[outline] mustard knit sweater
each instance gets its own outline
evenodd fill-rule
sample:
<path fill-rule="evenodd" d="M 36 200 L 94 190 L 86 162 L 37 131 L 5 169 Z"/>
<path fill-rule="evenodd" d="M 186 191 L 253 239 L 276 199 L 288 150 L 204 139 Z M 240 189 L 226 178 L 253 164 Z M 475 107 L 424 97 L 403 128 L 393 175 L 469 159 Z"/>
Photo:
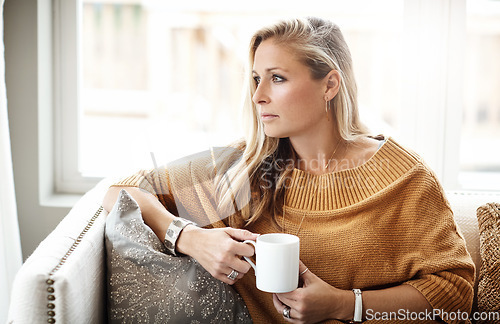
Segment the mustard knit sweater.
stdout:
<path fill-rule="evenodd" d="M 389 138 L 370 160 L 355 168 L 318 176 L 294 169 L 291 186 L 287 187 L 284 225 L 285 231 L 300 236 L 300 258 L 313 273 L 332 286 L 342 289 L 358 288 L 362 290 L 379 289 L 401 284 L 411 285 L 422 293 L 433 308 L 449 313 L 471 312 L 473 296 L 474 264 L 465 246 L 465 242 L 454 220 L 452 210 L 436 177 L 417 155 L 405 149 Z M 202 225 L 225 226 L 217 212 L 212 177 L 213 162 L 209 155 L 202 154 L 171 165 L 162 170 L 142 171 L 114 185 L 121 186 L 138 186 L 154 194 L 171 212 L 183 217 L 193 219 Z M 255 323 L 284 323 L 283 317 L 274 309 L 271 294 L 262 292 L 256 289 L 254 272 L 251 271 L 234 285 L 245 302 Z M 269 219 L 262 218 L 246 229 L 261 234 L 277 232 Z M 401 317 L 393 322 L 401 323 Z"/>

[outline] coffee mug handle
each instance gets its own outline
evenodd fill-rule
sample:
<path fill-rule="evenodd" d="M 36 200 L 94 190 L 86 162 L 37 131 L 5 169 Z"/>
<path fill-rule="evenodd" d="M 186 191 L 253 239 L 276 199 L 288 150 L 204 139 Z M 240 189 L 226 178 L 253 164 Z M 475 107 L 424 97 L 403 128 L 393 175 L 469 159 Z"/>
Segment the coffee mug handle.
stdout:
<path fill-rule="evenodd" d="M 254 270 L 255 272 L 256 270 L 256 265 L 252 262 L 250 258 L 244 256 L 244 259 L 251 265 Z M 253 245 L 255 250 L 256 248 L 256 242 L 251 240 L 246 240 L 242 243 L 249 243 Z"/>

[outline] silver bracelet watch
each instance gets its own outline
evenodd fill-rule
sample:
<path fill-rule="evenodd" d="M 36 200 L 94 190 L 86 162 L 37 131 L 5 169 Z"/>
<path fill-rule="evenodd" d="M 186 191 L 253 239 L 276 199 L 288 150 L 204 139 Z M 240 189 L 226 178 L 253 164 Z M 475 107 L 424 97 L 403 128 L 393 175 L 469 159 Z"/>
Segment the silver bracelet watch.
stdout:
<path fill-rule="evenodd" d="M 362 323 L 362 314 L 363 316 L 362 308 L 363 310 L 362 303 L 362 293 L 360 289 L 354 289 L 352 290 L 355 296 L 355 306 L 353 319 L 350 323 Z"/>
<path fill-rule="evenodd" d="M 196 226 L 197 224 L 193 222 L 180 217 L 176 217 L 171 223 L 167 229 L 163 244 L 167 250 L 168 253 L 174 256 L 177 256 L 176 249 L 176 243 L 181 232 L 186 226 L 191 224 Z"/>

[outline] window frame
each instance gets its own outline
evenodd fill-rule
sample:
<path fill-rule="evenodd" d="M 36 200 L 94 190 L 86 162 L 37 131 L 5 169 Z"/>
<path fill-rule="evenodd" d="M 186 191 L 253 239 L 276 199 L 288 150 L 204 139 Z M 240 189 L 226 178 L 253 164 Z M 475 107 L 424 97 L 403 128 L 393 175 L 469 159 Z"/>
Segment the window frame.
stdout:
<path fill-rule="evenodd" d="M 81 82 L 81 60 L 79 56 L 80 48 L 81 5 L 79 0 L 53 0 L 54 44 L 54 128 L 54 166 L 55 182 L 54 186 L 56 193 L 82 194 L 89 190 L 103 178 L 84 176 L 78 169 L 78 148 L 81 142 L 79 137 L 80 99 L 79 87 Z"/>
<path fill-rule="evenodd" d="M 407 142 L 409 147 L 417 151 L 436 173 L 444 188 L 448 190 L 459 190 L 460 186 L 458 181 L 459 171 L 459 153 L 461 132 L 463 101 L 461 97 L 453 94 L 462 93 L 463 81 L 463 68 L 464 56 L 461 50 L 465 44 L 466 12 L 466 0 L 442 0 L 438 1 L 428 0 L 405 0 L 404 8 L 405 12 L 404 17 L 405 24 L 404 67 L 403 79 L 411 76 L 411 80 L 404 83 L 402 95 L 402 108 L 406 112 L 399 115 L 404 119 L 399 123 L 408 133 L 401 134 L 403 140 Z M 435 48 L 440 49 L 439 55 L 435 55 Z M 429 74 L 429 67 L 432 72 L 432 79 Z M 432 122 L 434 127 L 429 127 Z"/>

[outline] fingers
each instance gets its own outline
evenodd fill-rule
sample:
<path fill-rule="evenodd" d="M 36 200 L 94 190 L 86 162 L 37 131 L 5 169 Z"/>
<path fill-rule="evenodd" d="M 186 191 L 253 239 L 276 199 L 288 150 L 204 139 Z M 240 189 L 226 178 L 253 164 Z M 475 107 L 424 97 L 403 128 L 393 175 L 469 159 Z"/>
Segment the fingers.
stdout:
<path fill-rule="evenodd" d="M 300 278 L 304 284 L 304 286 L 306 286 L 313 280 L 314 276 L 314 274 L 307 268 L 303 262 L 299 260 L 299 274 Z"/>
<path fill-rule="evenodd" d="M 289 306 L 285 304 L 278 298 L 279 297 L 275 294 L 273 294 L 273 303 L 275 307 L 275 308 L 278 312 L 278 313 L 282 314 L 285 307 Z"/>
<path fill-rule="evenodd" d="M 249 263 L 241 259 L 237 258 L 235 258 L 234 262 L 231 263 L 230 268 L 234 269 L 243 274 L 245 274 L 249 271 L 251 267 Z"/>
<path fill-rule="evenodd" d="M 299 272 L 301 275 L 305 272 L 307 268 L 304 263 L 300 260 L 299 261 Z"/>
<path fill-rule="evenodd" d="M 233 241 L 230 243 L 229 250 L 237 255 L 242 256 L 250 257 L 254 255 L 254 247 L 250 244 L 244 243 L 240 241 L 249 240 L 254 241 L 260 234 L 255 234 L 245 230 L 236 229 L 232 228 L 226 228 L 225 231 L 230 237 Z"/>
<path fill-rule="evenodd" d="M 276 294 L 273 294 L 273 303 L 275 308 L 279 314 L 283 316 L 284 320 L 288 322 L 295 322 L 294 319 L 294 309 L 289 306 L 281 301 L 280 300 Z M 285 309 L 289 309 L 288 311 Z"/>
<path fill-rule="evenodd" d="M 282 304 L 287 305 L 291 307 L 293 307 L 297 305 L 297 302 L 295 298 L 293 293 L 292 292 L 290 293 L 285 293 L 273 294 L 277 296 L 276 297 Z"/>
<path fill-rule="evenodd" d="M 250 257 L 254 255 L 254 247 L 250 244 L 243 243 L 242 240 L 255 240 L 259 235 L 246 230 L 230 228 L 225 228 L 221 229 L 204 229 L 198 234 L 199 238 L 196 242 L 205 242 L 198 245 L 192 256 L 214 277 L 228 284 L 233 284 L 244 276 L 251 268 L 250 264 L 243 260 L 242 256 Z"/>
<path fill-rule="evenodd" d="M 227 284 L 232 285 L 238 280 L 242 278 L 243 276 L 244 275 L 236 271 L 236 273 L 233 273 L 234 269 L 230 269 L 226 272 L 228 273 L 221 273 L 217 275 L 213 276 L 217 279 Z M 236 277 L 232 277 L 235 275 L 236 275 Z"/>
<path fill-rule="evenodd" d="M 259 235 L 260 234 L 253 233 L 247 230 L 242 229 L 228 228 L 230 227 L 226 228 L 226 232 L 234 239 L 240 241 L 251 240 L 255 240 Z"/>
<path fill-rule="evenodd" d="M 214 277 L 226 283 L 230 284 L 234 284 L 238 280 L 242 278 L 249 270 L 251 266 L 246 262 L 236 256 L 232 256 L 231 260 L 225 261 L 220 261 L 215 264 L 215 268 L 211 271 L 209 271 Z M 237 276 L 230 276 L 233 272 L 233 271 L 237 272 Z"/>
<path fill-rule="evenodd" d="M 227 276 L 226 276 L 229 280 L 230 281 L 222 280 L 230 284 L 234 284 L 237 280 L 242 279 L 244 275 L 248 272 L 251 267 L 249 263 L 243 260 L 236 257 L 235 256 L 235 261 L 231 262 L 227 269 L 223 274 L 227 274 Z M 233 272 L 234 270 L 237 274 L 238 275 L 234 277 L 230 276 Z"/>
<path fill-rule="evenodd" d="M 238 262 L 233 265 L 229 266 L 225 271 L 221 272 L 219 276 L 217 277 L 218 279 L 231 285 L 233 284 L 240 279 L 242 279 L 245 274 L 249 271 L 250 265 L 246 262 L 238 258 Z"/>
<path fill-rule="evenodd" d="M 250 264 L 242 259 L 242 256 L 250 256 L 254 255 L 254 250 L 253 246 L 238 241 L 236 240 L 257 238 L 258 234 L 254 234 L 248 231 L 244 230 L 229 228 L 225 228 L 223 231 L 229 236 L 225 239 L 220 241 L 222 243 L 218 252 L 214 257 L 213 260 L 218 265 L 212 275 L 218 279 L 224 282 L 232 285 L 238 280 L 242 278 L 251 268 Z"/>
<path fill-rule="evenodd" d="M 215 274 L 212 274 L 215 278 L 220 280 L 230 285 L 232 285 L 238 281 L 240 279 L 242 279 L 245 274 L 244 272 L 241 272 L 232 268 L 226 266 L 226 270 L 219 272 Z"/>

